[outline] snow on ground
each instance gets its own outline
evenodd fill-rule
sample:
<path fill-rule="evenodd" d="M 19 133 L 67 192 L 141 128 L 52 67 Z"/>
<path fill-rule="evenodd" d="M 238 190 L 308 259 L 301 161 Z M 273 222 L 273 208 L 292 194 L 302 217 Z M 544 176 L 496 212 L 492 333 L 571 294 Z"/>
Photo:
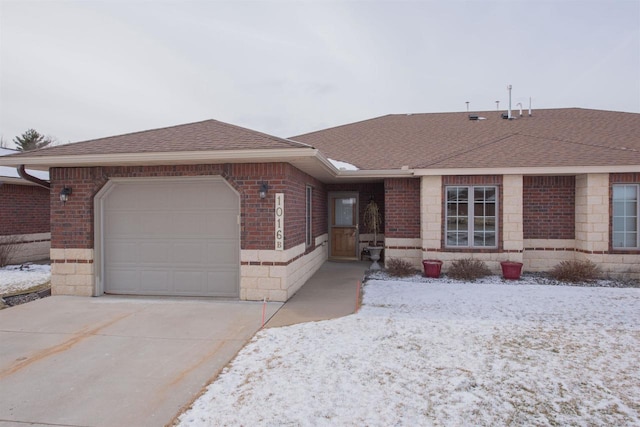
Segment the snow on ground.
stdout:
<path fill-rule="evenodd" d="M 181 426 L 305 426 L 364 425 L 368 426 L 565 425 L 585 426 L 640 425 L 640 289 L 527 285 L 500 283 L 426 282 L 369 280 L 365 288 L 364 305 L 358 314 L 334 320 L 264 330 L 258 333 L 221 375 L 179 420 Z"/>
<path fill-rule="evenodd" d="M 50 265 L 26 264 L 24 265 L 11 265 L 0 268 L 0 296 L 30 289 L 30 288 L 47 283 L 50 279 Z"/>

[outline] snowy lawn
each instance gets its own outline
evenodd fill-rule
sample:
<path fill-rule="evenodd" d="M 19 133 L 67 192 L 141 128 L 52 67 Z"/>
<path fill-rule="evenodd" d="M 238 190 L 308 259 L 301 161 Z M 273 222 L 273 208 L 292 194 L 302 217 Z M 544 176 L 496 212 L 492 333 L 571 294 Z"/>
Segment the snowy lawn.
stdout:
<path fill-rule="evenodd" d="M 0 268 L 0 296 L 4 296 L 13 294 L 28 290 L 48 283 L 50 279 L 50 265 L 26 264 L 22 266 L 18 265 L 12 265 Z"/>
<path fill-rule="evenodd" d="M 494 283 L 465 283 L 449 281 L 421 283 L 407 281 L 369 280 L 365 288 L 364 305 L 358 314 L 334 320 L 263 330 L 239 354 L 233 362 L 179 420 L 180 426 L 324 426 L 347 425 L 378 426 L 468 426 L 524 425 L 621 426 L 640 425 L 640 289 L 509 284 L 496 279 Z"/>

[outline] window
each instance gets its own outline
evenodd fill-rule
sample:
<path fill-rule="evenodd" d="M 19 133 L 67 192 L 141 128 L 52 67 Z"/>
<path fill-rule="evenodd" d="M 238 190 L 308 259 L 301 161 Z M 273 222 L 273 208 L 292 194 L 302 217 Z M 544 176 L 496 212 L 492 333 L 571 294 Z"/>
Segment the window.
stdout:
<path fill-rule="evenodd" d="M 311 247 L 313 244 L 312 219 L 312 186 L 306 186 L 306 201 L 305 224 L 305 237 L 306 247 Z"/>
<path fill-rule="evenodd" d="M 483 248 L 497 248 L 497 187 L 489 186 L 447 186 L 446 191 L 446 220 L 445 224 L 446 246 L 450 247 Z"/>
<path fill-rule="evenodd" d="M 627 249 L 629 248 L 636 249 L 640 247 L 639 237 L 638 233 L 639 225 L 638 209 L 639 199 L 638 195 L 640 186 L 637 184 L 627 184 L 625 185 L 613 185 L 613 210 L 612 212 L 613 216 L 612 223 L 613 227 L 612 238 L 613 236 L 612 244 L 613 248 Z"/>

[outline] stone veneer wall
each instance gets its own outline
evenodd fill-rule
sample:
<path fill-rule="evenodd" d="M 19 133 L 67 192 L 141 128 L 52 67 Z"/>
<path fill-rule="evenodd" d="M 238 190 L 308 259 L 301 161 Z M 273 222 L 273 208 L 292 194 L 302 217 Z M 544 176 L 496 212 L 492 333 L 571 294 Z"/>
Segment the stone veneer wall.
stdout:
<path fill-rule="evenodd" d="M 576 255 L 575 248 L 576 243 L 574 239 L 525 239 L 524 242 L 525 249 L 523 255 L 523 270 L 527 271 L 538 272 L 548 271 L 560 262 L 574 260 Z"/>
<path fill-rule="evenodd" d="M 94 253 L 93 249 L 70 249 L 52 248 L 50 252 L 51 264 L 51 287 L 53 295 L 95 296 L 96 294 L 94 283 Z"/>
<path fill-rule="evenodd" d="M 584 174 L 576 176 L 576 197 L 575 232 L 576 250 L 585 255 L 600 255 L 606 253 L 609 248 L 609 174 Z"/>
<path fill-rule="evenodd" d="M 320 267 L 328 259 L 328 234 L 324 234 L 315 238 L 315 247 L 310 250 L 305 250 L 304 244 L 283 251 L 267 250 L 241 250 L 241 273 L 240 300 L 261 300 L 265 298 L 269 301 L 287 301 Z"/>
<path fill-rule="evenodd" d="M 442 244 L 442 201 L 443 193 L 441 176 L 423 176 L 421 179 L 420 197 L 421 203 L 420 215 L 421 219 L 421 234 L 423 255 L 423 259 L 428 259 L 437 256 L 441 250 Z"/>
<path fill-rule="evenodd" d="M 504 175 L 502 182 L 502 207 L 501 211 L 502 215 L 502 231 L 503 251 L 509 254 L 500 258 L 500 260 L 506 260 L 522 262 L 524 245 L 523 238 L 523 175 Z"/>

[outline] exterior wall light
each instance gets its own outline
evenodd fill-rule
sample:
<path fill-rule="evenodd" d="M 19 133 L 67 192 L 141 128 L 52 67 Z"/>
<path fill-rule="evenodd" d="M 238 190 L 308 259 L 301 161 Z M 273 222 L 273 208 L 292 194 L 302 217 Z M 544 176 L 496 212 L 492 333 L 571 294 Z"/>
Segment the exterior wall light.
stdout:
<path fill-rule="evenodd" d="M 259 197 L 262 199 L 266 198 L 268 190 L 268 185 L 266 182 L 262 182 L 260 188 L 259 193 Z"/>
<path fill-rule="evenodd" d="M 60 195 L 60 200 L 63 204 L 66 203 L 69 197 L 72 193 L 72 189 L 70 187 L 66 187 L 66 186 L 61 190 Z"/>

